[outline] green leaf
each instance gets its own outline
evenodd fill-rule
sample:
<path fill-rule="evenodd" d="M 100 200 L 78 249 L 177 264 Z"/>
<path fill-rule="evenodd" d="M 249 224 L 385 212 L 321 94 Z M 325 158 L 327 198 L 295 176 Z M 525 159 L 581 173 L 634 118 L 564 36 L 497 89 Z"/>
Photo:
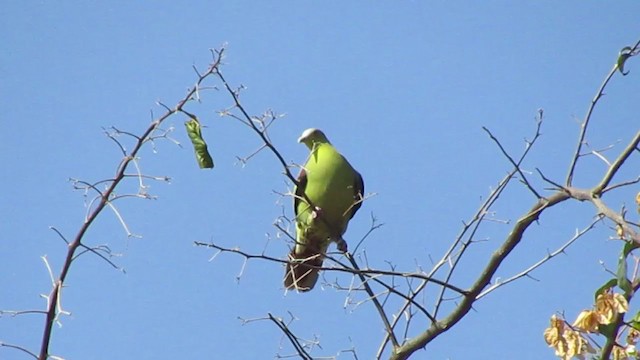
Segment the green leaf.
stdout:
<path fill-rule="evenodd" d="M 625 258 L 634 250 L 638 248 L 640 248 L 640 244 L 637 243 L 633 241 L 628 241 L 627 243 L 626 241 L 623 251 L 623 255 Z"/>
<path fill-rule="evenodd" d="M 624 69 L 624 67 L 626 60 L 632 56 L 631 52 L 632 48 L 628 46 L 627 46 L 620 50 L 618 59 L 617 60 L 617 67 L 620 72 L 623 76 L 626 76 L 629 72 L 628 70 L 625 74 Z"/>
<path fill-rule="evenodd" d="M 598 332 L 605 336 L 608 340 L 612 340 L 615 335 L 616 331 L 616 325 L 613 323 L 605 325 L 602 324 L 598 325 Z"/>
<path fill-rule="evenodd" d="M 640 331 L 640 312 L 639 310 L 631 320 L 629 324 L 635 329 L 639 331 Z"/>
<path fill-rule="evenodd" d="M 202 136 L 201 131 L 201 127 L 199 121 L 195 118 L 191 118 L 190 120 L 185 122 L 186 131 L 193 145 L 196 158 L 200 168 L 214 168 L 214 163 L 212 158 L 208 151 L 207 145 Z"/>
<path fill-rule="evenodd" d="M 601 294 L 603 293 L 617 284 L 618 280 L 615 278 L 613 279 L 611 279 L 608 281 L 595 292 L 595 296 L 594 297 L 596 301 L 597 299 L 597 297 Z"/>
<path fill-rule="evenodd" d="M 619 258 L 617 273 L 617 284 L 626 294 L 630 294 L 632 291 L 631 281 L 627 278 L 627 267 L 626 256 L 621 255 Z M 625 247 L 626 250 L 626 244 Z"/>

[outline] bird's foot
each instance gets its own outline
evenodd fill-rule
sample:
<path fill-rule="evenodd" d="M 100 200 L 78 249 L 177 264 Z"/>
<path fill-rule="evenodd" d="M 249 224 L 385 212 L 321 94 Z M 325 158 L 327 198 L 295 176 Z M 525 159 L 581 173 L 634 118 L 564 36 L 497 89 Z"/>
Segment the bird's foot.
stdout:
<path fill-rule="evenodd" d="M 340 239 L 336 241 L 337 248 L 339 252 L 346 253 L 348 250 L 348 246 L 345 240 L 341 238 Z"/>

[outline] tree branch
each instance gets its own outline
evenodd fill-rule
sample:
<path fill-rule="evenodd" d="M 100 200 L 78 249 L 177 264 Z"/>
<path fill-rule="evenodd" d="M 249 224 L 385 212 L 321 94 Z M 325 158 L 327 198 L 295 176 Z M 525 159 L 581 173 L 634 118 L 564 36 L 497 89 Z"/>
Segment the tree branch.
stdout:
<path fill-rule="evenodd" d="M 394 350 L 390 358 L 393 360 L 401 360 L 408 359 L 410 355 L 419 349 L 425 346 L 432 340 L 452 327 L 466 315 L 471 310 L 472 306 L 480 292 L 489 284 L 491 279 L 503 261 L 521 240 L 524 233 L 529 226 L 540 217 L 543 211 L 560 203 L 570 198 L 565 192 L 556 192 L 547 199 L 539 199 L 529 211 L 521 218 L 517 222 L 509 235 L 501 246 L 491 256 L 487 265 L 461 302 L 449 315 L 442 320 L 434 323 L 425 331 L 417 336 L 409 340 L 399 347 Z"/>
<path fill-rule="evenodd" d="M 611 79 L 618 69 L 617 62 L 612 68 L 601 85 L 591 102 L 584 120 L 581 124 L 581 128 L 578 139 L 577 145 L 571 161 L 565 183 L 566 186 L 571 186 L 572 184 L 575 170 L 580 153 L 586 137 L 586 133 L 595 107 L 599 100 L 604 94 L 604 90 Z M 634 53 L 640 46 L 640 42 L 639 40 L 631 50 L 630 53 Z"/>
<path fill-rule="evenodd" d="M 270 312 L 268 315 L 269 319 L 277 325 L 285 335 L 295 349 L 298 354 L 302 359 L 309 360 L 313 360 L 313 359 L 304 348 L 304 347 L 299 341 L 297 337 L 291 332 L 286 324 L 279 318 L 274 317 Z"/>
<path fill-rule="evenodd" d="M 136 158 L 143 145 L 152 138 L 155 130 L 169 117 L 182 110 L 187 103 L 192 100 L 202 82 L 211 75 L 217 72 L 225 49 L 219 51 L 207 70 L 204 74 L 199 76 L 195 86 L 187 92 L 186 96 L 172 109 L 168 109 L 162 116 L 151 122 L 141 136 L 133 136 L 136 140 L 134 147 L 123 159 L 119 165 L 115 175 L 107 189 L 100 193 L 99 201 L 93 210 L 89 214 L 71 242 L 69 243 L 66 256 L 58 276 L 48 297 L 47 310 L 40 351 L 38 359 L 45 360 L 49 357 L 49 347 L 51 339 L 52 327 L 58 316 L 59 311 L 59 297 L 77 250 L 83 248 L 82 242 L 86 233 L 105 207 L 109 206 L 114 191 L 125 177 L 125 173 L 129 166 Z"/>

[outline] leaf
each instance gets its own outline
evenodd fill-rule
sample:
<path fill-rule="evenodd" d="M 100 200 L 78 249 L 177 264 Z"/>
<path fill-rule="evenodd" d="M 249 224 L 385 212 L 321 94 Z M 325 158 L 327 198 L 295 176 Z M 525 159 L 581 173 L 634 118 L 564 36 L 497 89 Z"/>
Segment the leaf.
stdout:
<path fill-rule="evenodd" d="M 623 255 L 625 258 L 634 250 L 640 247 L 640 244 L 637 243 L 633 241 L 627 241 L 625 244 L 623 251 Z"/>
<path fill-rule="evenodd" d="M 606 291 L 616 285 L 618 281 L 614 278 L 615 279 L 611 279 L 608 281 L 595 292 L 595 294 L 594 299 L 595 297 L 596 301 L 598 296 Z"/>
<path fill-rule="evenodd" d="M 193 145 L 196 158 L 200 168 L 214 168 L 214 163 L 212 158 L 208 151 L 207 145 L 202 136 L 201 131 L 201 127 L 199 121 L 195 117 L 185 122 L 186 131 Z"/>
<path fill-rule="evenodd" d="M 613 340 L 615 333 L 616 327 L 617 326 L 613 323 L 605 325 L 603 324 L 598 325 L 598 332 L 603 335 L 609 340 Z"/>
<path fill-rule="evenodd" d="M 627 265 L 626 256 L 622 255 L 619 258 L 617 273 L 617 284 L 626 294 L 630 294 L 632 291 L 631 281 L 627 278 Z M 623 252 L 627 249 L 626 243 Z"/>
<path fill-rule="evenodd" d="M 624 69 L 624 67 L 626 60 L 632 56 L 632 48 L 628 46 L 627 46 L 620 50 L 619 55 L 617 61 L 617 67 L 620 72 L 623 76 L 626 76 L 629 72 L 628 70 L 625 74 Z"/>
<path fill-rule="evenodd" d="M 632 319 L 631 318 L 630 324 L 633 328 L 639 331 L 640 331 L 640 311 L 638 311 Z"/>

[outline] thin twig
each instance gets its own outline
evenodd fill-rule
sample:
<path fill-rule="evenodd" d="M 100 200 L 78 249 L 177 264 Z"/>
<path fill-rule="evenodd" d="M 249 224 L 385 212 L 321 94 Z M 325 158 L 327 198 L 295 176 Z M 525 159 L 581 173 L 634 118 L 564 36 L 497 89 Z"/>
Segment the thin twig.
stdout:
<path fill-rule="evenodd" d="M 388 335 L 395 349 L 399 344 L 386 314 L 382 306 L 379 301 L 374 295 L 374 294 L 365 277 L 362 273 L 358 272 L 357 274 L 364 286 L 366 291 L 369 295 L 375 307 L 378 312 L 380 317 L 383 322 L 386 329 Z M 350 262 L 354 269 L 360 271 L 359 267 L 357 263 L 351 254 L 348 251 L 345 255 Z"/>
<path fill-rule="evenodd" d="M 18 350 L 29 355 L 35 359 L 38 359 L 38 356 L 34 353 L 27 349 L 21 346 L 11 344 L 3 342 L 0 342 L 0 347 L 5 347 Z"/>
<path fill-rule="evenodd" d="M 609 72 L 591 102 L 584 120 L 581 124 L 581 128 L 578 139 L 575 152 L 574 153 L 570 164 L 569 169 L 565 183 L 566 186 L 571 186 L 573 179 L 576 166 L 586 137 L 586 133 L 595 107 L 600 99 L 604 94 L 604 90 L 618 69 L 617 62 Z M 640 46 L 640 41 L 638 41 L 631 50 L 630 52 L 635 52 Z"/>
<path fill-rule="evenodd" d="M 564 244 L 556 250 L 548 254 L 543 258 L 534 264 L 515 275 L 505 280 L 488 287 L 479 294 L 476 298 L 478 300 L 501 287 L 506 285 L 522 277 L 527 276 L 533 271 L 548 261 L 560 254 L 565 252 L 566 249 L 585 234 L 595 227 L 596 224 L 602 220 L 602 216 L 597 216 L 595 220 L 591 222 L 588 226 L 579 231 L 576 231 L 576 234 Z"/>
<path fill-rule="evenodd" d="M 640 131 L 638 131 L 632 140 L 618 157 L 609 168 L 607 172 L 601 181 L 593 190 L 593 194 L 598 196 L 602 194 L 603 190 L 609 185 L 614 176 L 618 171 L 622 165 L 638 147 L 638 144 L 640 144 Z"/>
<path fill-rule="evenodd" d="M 432 324 L 422 333 L 413 338 L 408 340 L 401 346 L 395 349 L 391 356 L 392 360 L 402 360 L 407 359 L 410 355 L 453 326 L 465 316 L 471 309 L 478 295 L 490 282 L 495 273 L 501 264 L 520 241 L 524 233 L 533 222 L 537 221 L 541 213 L 546 209 L 554 206 L 570 198 L 565 192 L 557 192 L 546 199 L 539 199 L 529 211 L 521 218 L 517 221 L 509 235 L 498 249 L 491 256 L 488 263 L 462 300 L 450 314 L 443 319 Z"/>
<path fill-rule="evenodd" d="M 188 91 L 185 97 L 177 103 L 174 109 L 168 109 L 167 112 L 152 122 L 140 136 L 118 131 L 121 133 L 133 136 L 137 140 L 131 151 L 125 156 L 119 165 L 113 180 L 104 192 L 98 192 L 100 195 L 98 203 L 88 215 L 86 219 L 76 234 L 73 240 L 69 243 L 66 256 L 58 276 L 48 297 L 47 312 L 43 333 L 40 352 L 38 358 L 41 360 L 46 360 L 49 356 L 49 347 L 53 325 L 57 318 L 58 313 L 61 311 L 59 299 L 60 294 L 70 269 L 77 250 L 81 248 L 82 242 L 86 233 L 103 209 L 108 206 L 111 197 L 122 180 L 125 179 L 125 173 L 131 163 L 136 157 L 143 145 L 152 135 L 157 128 L 168 118 L 182 109 L 193 97 L 201 83 L 212 74 L 216 73 L 222 58 L 223 50 L 218 51 L 218 57 L 214 59 L 205 73 L 199 77 L 194 87 Z"/>
<path fill-rule="evenodd" d="M 344 272 L 350 274 L 372 276 L 380 275 L 396 277 L 413 278 L 435 283 L 448 289 L 463 295 L 467 293 L 465 290 L 435 278 L 416 272 L 400 272 L 376 269 L 368 269 L 352 268 L 342 263 L 328 254 L 326 258 L 342 266 L 340 267 L 330 267 L 307 265 L 311 268 L 317 269 L 325 271 Z M 262 254 L 254 254 L 246 252 L 238 248 L 229 248 L 213 243 L 207 243 L 195 241 L 193 245 L 207 247 L 215 249 L 220 253 L 226 252 L 238 254 L 248 259 L 258 259 L 285 264 L 296 264 L 282 259 Z"/>
<path fill-rule="evenodd" d="M 313 359 L 304 348 L 304 347 L 299 341 L 297 337 L 293 334 L 285 323 L 281 319 L 274 317 L 270 312 L 268 315 L 269 319 L 277 325 L 285 335 L 296 350 L 296 351 L 301 358 L 307 360 L 311 360 Z"/>
<path fill-rule="evenodd" d="M 538 200 L 543 197 L 536 191 L 528 180 L 524 173 L 520 167 L 522 159 L 517 162 L 511 157 L 500 142 L 492 133 L 489 129 L 483 126 L 482 128 L 496 144 L 499 148 L 502 153 L 509 161 L 513 167 L 518 173 L 522 179 L 522 181 L 527 187 L 536 197 Z M 542 121 L 538 122 L 538 127 L 534 141 L 539 136 L 540 132 L 539 131 L 541 122 Z"/>

